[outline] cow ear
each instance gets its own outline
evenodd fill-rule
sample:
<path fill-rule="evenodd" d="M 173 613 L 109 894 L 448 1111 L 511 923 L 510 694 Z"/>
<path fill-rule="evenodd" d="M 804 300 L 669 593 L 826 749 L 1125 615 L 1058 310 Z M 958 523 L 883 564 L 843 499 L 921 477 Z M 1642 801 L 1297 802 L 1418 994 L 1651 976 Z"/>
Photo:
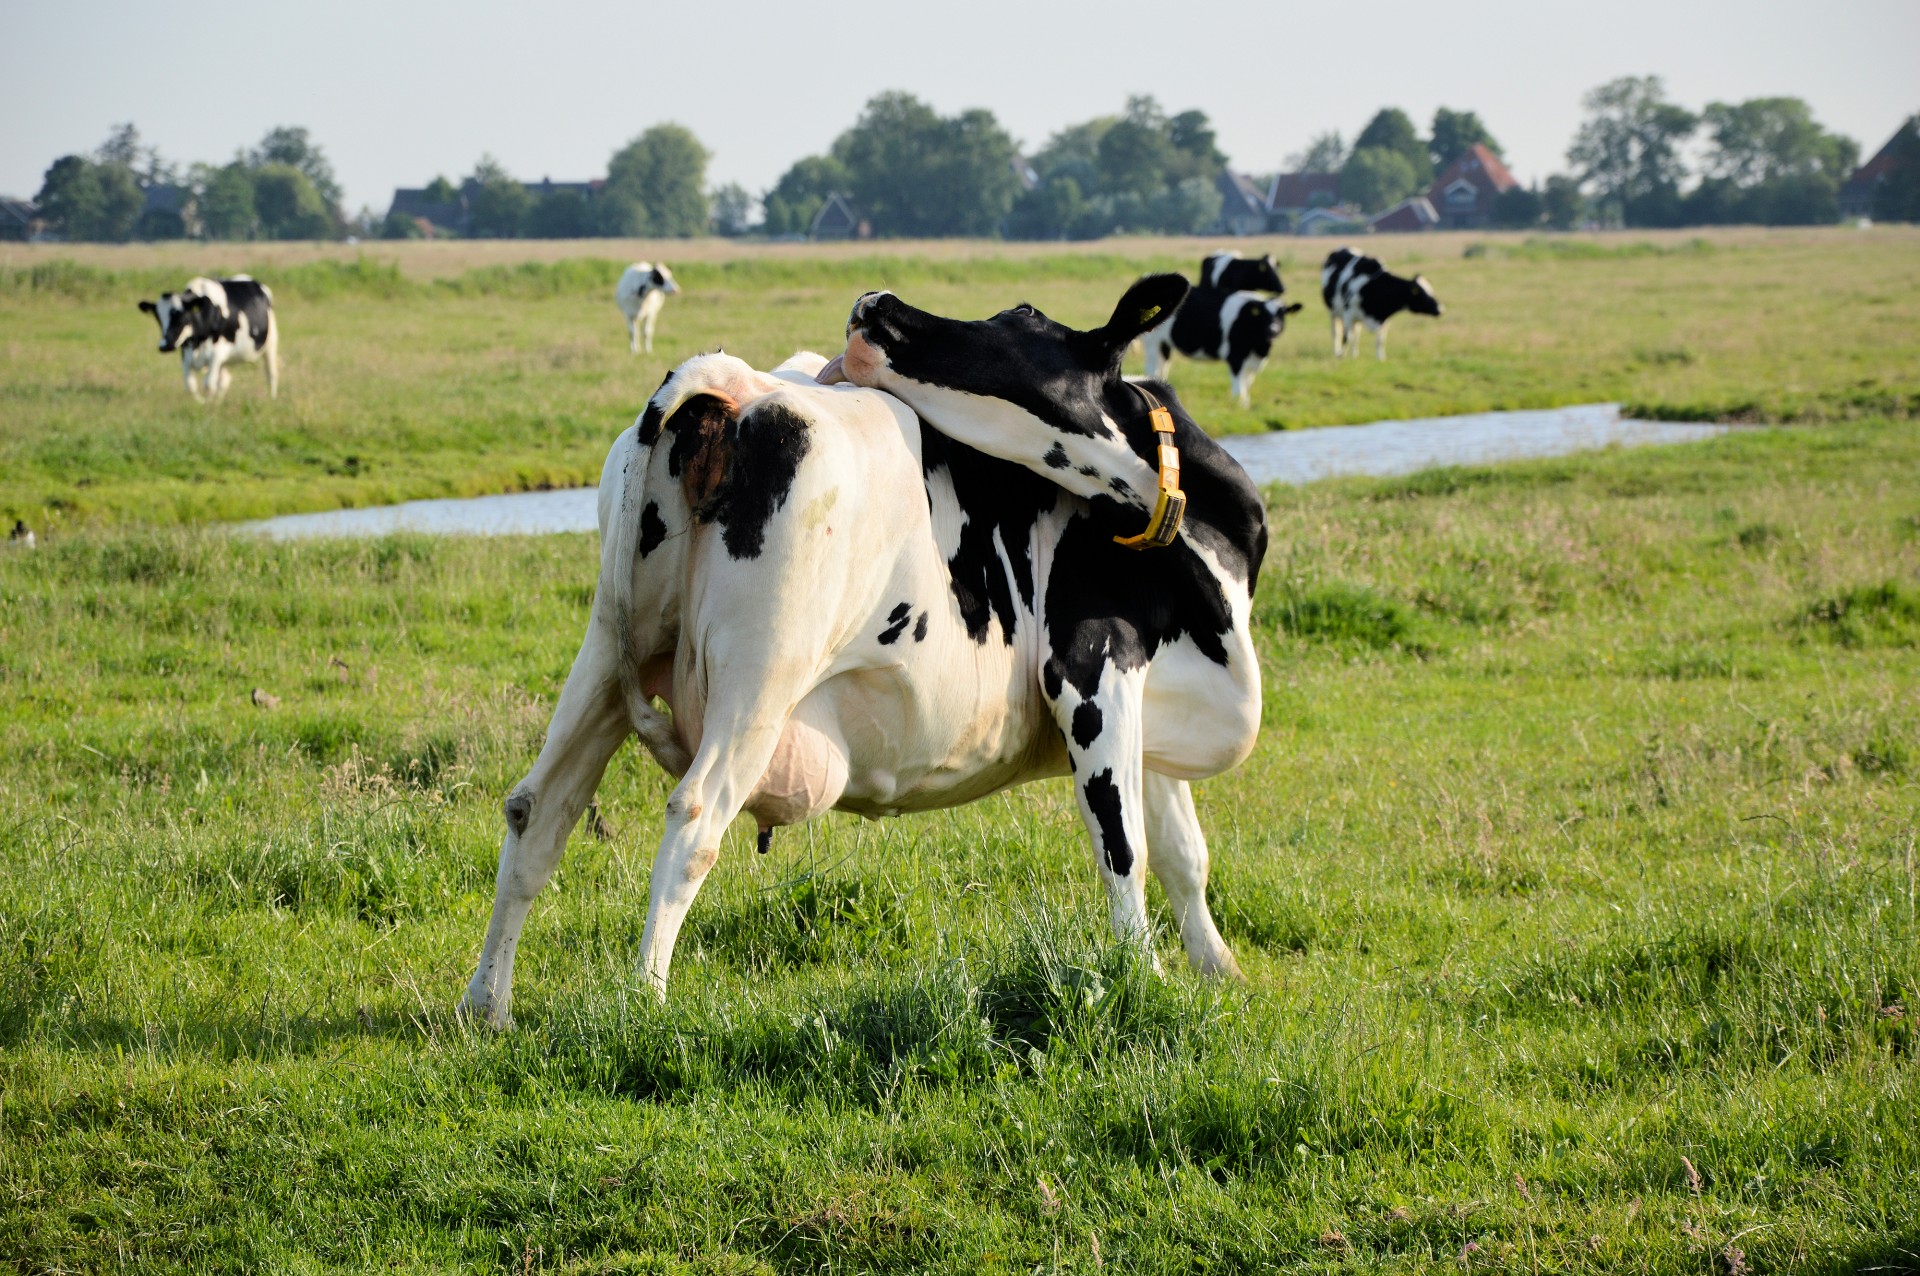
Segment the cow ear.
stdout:
<path fill-rule="evenodd" d="M 157 307 L 154 301 L 148 300 L 141 300 L 138 304 L 138 309 L 142 312 L 152 314 L 157 314 Z"/>
<path fill-rule="evenodd" d="M 1295 302 L 1287 305 L 1283 313 L 1291 314 L 1299 312 L 1304 308 L 1303 303 Z"/>
<path fill-rule="evenodd" d="M 1123 350 L 1131 341 L 1162 323 L 1182 301 L 1189 290 L 1188 280 L 1178 274 L 1159 274 L 1143 277 L 1124 293 L 1107 325 L 1099 332 L 1105 343 L 1114 350 Z"/>

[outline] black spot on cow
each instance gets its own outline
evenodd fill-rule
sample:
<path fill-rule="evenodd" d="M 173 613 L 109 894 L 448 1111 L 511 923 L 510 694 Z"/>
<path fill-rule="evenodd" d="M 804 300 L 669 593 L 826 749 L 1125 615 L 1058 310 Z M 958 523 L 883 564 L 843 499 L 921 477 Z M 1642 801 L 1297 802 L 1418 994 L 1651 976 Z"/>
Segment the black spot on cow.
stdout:
<path fill-rule="evenodd" d="M 1132 485 L 1122 476 L 1116 475 L 1109 478 L 1108 487 L 1114 492 L 1124 497 L 1133 497 L 1134 491 Z"/>
<path fill-rule="evenodd" d="M 1235 253 L 1219 253 L 1203 259 L 1199 277 L 1201 286 L 1225 292 L 1248 290 L 1280 294 L 1286 290 L 1270 254 L 1257 259 L 1243 258 Z"/>
<path fill-rule="evenodd" d="M 784 505 L 801 463 L 812 443 L 807 421 L 781 402 L 770 402 L 752 406 L 739 420 L 737 440 L 722 492 L 715 502 L 714 521 L 725 526 L 724 542 L 730 556 L 736 560 L 757 558 L 763 550 L 766 527 L 776 511 Z"/>
<path fill-rule="evenodd" d="M 1045 663 L 1043 669 L 1043 689 L 1048 700 L 1057 701 L 1062 693 L 1064 682 L 1065 666 L 1056 658 L 1049 658 Z"/>
<path fill-rule="evenodd" d="M 1097 467 L 1090 465 L 1083 465 L 1078 468 L 1077 472 L 1084 477 L 1099 477 L 1100 471 Z"/>
<path fill-rule="evenodd" d="M 1117 876 L 1125 877 L 1130 873 L 1133 863 L 1133 851 L 1127 839 L 1123 822 L 1121 797 L 1110 768 L 1089 776 L 1083 786 L 1086 802 L 1100 830 L 1102 844 L 1109 869 Z"/>
<path fill-rule="evenodd" d="M 913 632 L 913 638 L 915 642 L 923 642 L 928 632 L 929 613 L 924 611 L 919 616 L 915 624 Z"/>
<path fill-rule="evenodd" d="M 1103 727 L 1103 715 L 1097 703 L 1092 700 L 1085 700 L 1075 709 L 1072 721 L 1072 736 L 1074 743 L 1084 750 L 1090 747 L 1099 736 Z"/>
<path fill-rule="evenodd" d="M 639 553 L 643 559 L 660 545 L 665 538 L 668 530 L 659 513 L 657 504 L 649 499 L 642 511 L 640 525 Z"/>
<path fill-rule="evenodd" d="M 1012 646 L 1017 623 L 1016 600 L 1030 611 L 1036 594 L 1031 548 L 1034 524 L 1060 497 L 1060 490 L 1048 480 L 1018 464 L 987 455 L 951 439 L 921 421 L 923 472 L 928 475 L 945 470 L 959 507 L 968 515 L 948 564 L 951 588 L 970 639 L 980 644 L 987 643 L 993 621 L 998 621 L 1003 642 Z M 1007 550 L 1004 563 L 995 540 Z"/>
<path fill-rule="evenodd" d="M 650 398 L 641 416 L 638 433 L 638 441 L 644 445 L 651 446 L 657 441 L 663 424 L 663 413 L 654 400 Z M 655 393 L 656 398 L 659 390 L 664 388 L 674 375 L 674 370 L 669 370 L 665 375 Z"/>
<path fill-rule="evenodd" d="M 1043 460 L 1050 468 L 1061 469 L 1069 467 L 1071 463 L 1064 448 L 1060 443 L 1056 442 L 1043 456 Z"/>
<path fill-rule="evenodd" d="M 878 637 L 878 642 L 883 645 L 892 645 L 906 629 L 911 615 L 911 604 L 904 602 L 895 607 L 888 615 L 889 626 Z"/>

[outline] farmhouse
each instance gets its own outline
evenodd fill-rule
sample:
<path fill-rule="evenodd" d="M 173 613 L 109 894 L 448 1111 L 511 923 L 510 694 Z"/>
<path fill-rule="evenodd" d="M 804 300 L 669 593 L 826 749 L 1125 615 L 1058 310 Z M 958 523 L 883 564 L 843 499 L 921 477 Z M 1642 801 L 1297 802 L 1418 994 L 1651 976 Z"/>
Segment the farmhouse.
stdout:
<path fill-rule="evenodd" d="M 1309 211 L 1332 208 L 1340 202 L 1340 175 L 1334 172 L 1303 172 L 1277 174 L 1269 189 L 1266 201 L 1270 222 L 1274 229 L 1299 231 L 1301 221 Z"/>
<path fill-rule="evenodd" d="M 1839 211 L 1843 217 L 1871 216 L 1875 192 L 1890 176 L 1903 167 L 1906 160 L 1900 153 L 1902 140 L 1920 133 L 1920 115 L 1908 118 L 1889 140 L 1841 185 L 1838 192 Z"/>
<path fill-rule="evenodd" d="M 1259 234 L 1267 230 L 1270 221 L 1267 196 L 1252 179 L 1243 174 L 1224 169 L 1216 182 L 1222 199 L 1219 227 L 1220 233 L 1238 237 Z"/>
<path fill-rule="evenodd" d="M 39 228 L 38 214 L 34 204 L 29 200 L 7 197 L 0 199 L 0 240 L 23 241 L 32 239 Z"/>
<path fill-rule="evenodd" d="M 1437 226 L 1441 219 L 1432 202 L 1426 196 L 1414 196 L 1399 203 L 1369 220 L 1366 228 L 1371 232 L 1402 232 L 1431 230 Z"/>
<path fill-rule="evenodd" d="M 872 235 L 870 223 L 859 215 L 849 201 L 838 192 L 829 195 L 816 214 L 809 228 L 808 238 L 815 241 L 828 240 L 870 239 Z"/>
<path fill-rule="evenodd" d="M 1440 172 L 1423 200 L 1438 214 L 1438 226 L 1447 229 L 1477 229 L 1489 225 L 1494 204 L 1499 196 L 1519 185 L 1501 159 L 1482 143 L 1474 143 Z"/>

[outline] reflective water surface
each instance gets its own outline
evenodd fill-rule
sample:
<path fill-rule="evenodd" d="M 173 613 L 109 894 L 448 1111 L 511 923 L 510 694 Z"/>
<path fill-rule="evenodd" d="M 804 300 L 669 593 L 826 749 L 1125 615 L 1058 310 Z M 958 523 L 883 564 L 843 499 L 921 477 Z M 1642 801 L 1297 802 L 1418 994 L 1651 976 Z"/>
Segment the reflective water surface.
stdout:
<path fill-rule="evenodd" d="M 1400 475 L 1429 468 L 1561 455 L 1607 447 L 1684 443 L 1725 433 L 1729 427 L 1710 424 L 1656 422 L 1623 418 L 1614 403 L 1552 409 L 1497 412 L 1266 434 L 1227 436 L 1221 442 L 1257 483 L 1303 483 L 1331 477 Z M 236 525 L 236 529 L 281 538 L 328 536 L 375 536 L 400 531 L 452 534 L 495 535 L 590 531 L 596 529 L 597 488 L 416 501 L 397 505 L 291 515 Z"/>

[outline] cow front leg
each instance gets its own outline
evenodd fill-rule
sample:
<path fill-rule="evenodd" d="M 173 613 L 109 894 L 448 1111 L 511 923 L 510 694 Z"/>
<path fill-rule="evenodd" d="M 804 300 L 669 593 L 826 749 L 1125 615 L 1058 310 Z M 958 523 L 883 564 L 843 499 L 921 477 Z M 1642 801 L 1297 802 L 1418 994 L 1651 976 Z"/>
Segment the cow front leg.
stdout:
<path fill-rule="evenodd" d="M 566 841 L 603 776 L 606 764 L 630 731 L 612 640 L 596 616 L 561 693 L 543 748 L 531 771 L 512 791 L 505 804 L 506 831 L 497 869 L 495 898 L 480 960 L 458 1010 L 496 1028 L 510 1026 L 513 967 L 521 932 L 533 900 L 558 866 Z"/>
<path fill-rule="evenodd" d="M 1100 668 L 1093 686 L 1083 689 L 1071 678 L 1061 678 L 1057 694 L 1050 695 L 1051 707 L 1067 744 L 1076 799 L 1094 850 L 1096 867 L 1107 890 L 1114 936 L 1121 942 L 1133 944 L 1151 956 L 1149 920 L 1145 904 L 1144 883 L 1148 845 L 1143 807 L 1144 693 L 1146 668 L 1125 672 L 1110 664 Z"/>
<path fill-rule="evenodd" d="M 637 315 L 628 315 L 627 324 L 629 329 L 630 345 L 630 353 L 637 355 L 640 351 L 640 335 Z"/>
<path fill-rule="evenodd" d="M 1142 781 L 1150 865 L 1167 898 L 1192 967 L 1201 974 L 1243 978 L 1236 959 L 1220 935 L 1211 916 L 1206 897 L 1209 869 L 1209 853 L 1187 782 L 1147 770 Z"/>
<path fill-rule="evenodd" d="M 1385 348 L 1386 323 L 1382 322 L 1375 328 L 1376 344 L 1376 356 L 1378 361 L 1384 361 L 1385 357 L 1384 346 Z"/>
<path fill-rule="evenodd" d="M 1339 314 L 1331 316 L 1333 347 L 1333 354 L 1336 359 L 1342 356 L 1344 344 L 1343 324 Z"/>
<path fill-rule="evenodd" d="M 645 352 L 651 354 L 653 350 L 654 334 L 657 317 L 657 311 L 651 311 L 645 314 L 642 322 L 643 342 Z"/>

